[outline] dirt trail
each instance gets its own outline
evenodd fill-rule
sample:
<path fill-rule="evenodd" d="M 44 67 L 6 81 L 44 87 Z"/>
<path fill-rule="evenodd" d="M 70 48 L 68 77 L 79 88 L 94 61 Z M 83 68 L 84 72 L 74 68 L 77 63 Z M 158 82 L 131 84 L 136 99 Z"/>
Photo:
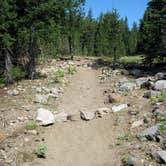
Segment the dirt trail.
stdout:
<path fill-rule="evenodd" d="M 116 151 L 110 147 L 114 142 L 116 133 L 111 115 L 109 115 L 101 119 L 97 119 L 87 122 L 80 120 L 75 122 L 59 123 L 52 126 L 48 127 L 43 137 L 45 138 L 45 143 L 48 149 L 47 152 L 47 159 L 38 159 L 31 164 L 33 166 L 109 166 L 120 165 L 120 160 Z M 75 113 L 82 110 L 93 111 L 100 107 L 103 107 L 104 105 L 103 97 L 98 80 L 99 71 L 86 68 L 80 68 L 78 72 L 75 74 L 71 80 L 71 82 L 66 91 L 59 101 L 59 108 L 58 110 L 67 112 L 68 113 Z"/>

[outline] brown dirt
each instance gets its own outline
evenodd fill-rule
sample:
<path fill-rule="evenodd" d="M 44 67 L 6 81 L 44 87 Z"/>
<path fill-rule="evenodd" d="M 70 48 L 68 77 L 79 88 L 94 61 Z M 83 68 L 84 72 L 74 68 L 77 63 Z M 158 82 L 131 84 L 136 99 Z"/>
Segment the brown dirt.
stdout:
<path fill-rule="evenodd" d="M 96 119 L 92 121 L 88 122 L 81 121 L 73 122 L 69 122 L 61 124 L 56 124 L 53 126 L 48 128 L 43 136 L 48 149 L 47 152 L 47 158 L 43 160 L 37 160 L 31 165 L 50 166 L 56 166 L 54 165 L 63 166 L 69 166 L 67 165 L 76 166 L 107 166 L 120 165 L 120 160 L 117 153 L 115 149 L 110 148 L 110 146 L 115 140 L 116 133 L 115 128 L 113 125 L 113 121 L 111 116 L 100 119 Z M 77 113 L 82 110 L 93 111 L 100 107 L 104 106 L 103 96 L 99 85 L 98 76 L 99 72 L 98 71 L 86 68 L 80 68 L 73 78 L 71 84 L 68 86 L 67 90 L 60 100 L 59 108 L 60 112 L 62 110 L 70 114 Z"/>

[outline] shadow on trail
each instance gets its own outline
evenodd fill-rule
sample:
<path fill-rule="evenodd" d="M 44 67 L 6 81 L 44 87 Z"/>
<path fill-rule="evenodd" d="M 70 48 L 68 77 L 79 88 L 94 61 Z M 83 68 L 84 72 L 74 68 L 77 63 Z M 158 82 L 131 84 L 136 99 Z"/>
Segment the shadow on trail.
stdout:
<path fill-rule="evenodd" d="M 99 58 L 99 59 L 94 60 L 93 64 L 91 66 L 92 68 L 97 69 L 105 67 L 109 68 L 113 70 L 123 70 L 128 71 L 122 74 L 126 75 L 131 76 L 134 78 L 138 78 L 142 77 L 153 76 L 159 72 L 166 73 L 166 63 L 159 63 L 153 64 L 150 66 L 146 64 L 140 63 L 119 63 L 113 64 L 113 63 Z M 135 75 L 134 72 L 137 72 Z M 128 74 L 125 74 L 126 73 Z"/>

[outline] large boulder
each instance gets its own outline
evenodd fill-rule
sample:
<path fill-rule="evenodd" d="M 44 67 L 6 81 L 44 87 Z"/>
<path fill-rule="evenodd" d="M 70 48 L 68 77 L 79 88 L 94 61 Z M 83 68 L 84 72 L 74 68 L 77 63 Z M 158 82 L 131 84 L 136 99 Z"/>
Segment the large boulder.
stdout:
<path fill-rule="evenodd" d="M 55 123 L 55 117 L 53 113 L 46 109 L 42 108 L 41 108 L 37 110 L 37 113 L 36 120 L 41 122 L 41 125 L 45 126 L 50 125 Z"/>
<path fill-rule="evenodd" d="M 166 80 L 160 80 L 156 82 L 155 85 L 155 89 L 161 91 L 166 91 Z"/>

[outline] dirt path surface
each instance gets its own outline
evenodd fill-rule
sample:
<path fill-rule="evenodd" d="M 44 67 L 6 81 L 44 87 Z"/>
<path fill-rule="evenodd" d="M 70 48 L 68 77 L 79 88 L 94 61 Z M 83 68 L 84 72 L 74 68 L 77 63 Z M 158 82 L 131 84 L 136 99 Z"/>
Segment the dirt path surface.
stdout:
<path fill-rule="evenodd" d="M 92 121 L 88 122 L 82 121 L 72 122 L 60 124 L 56 124 L 48 129 L 44 135 L 45 141 L 48 148 L 47 154 L 47 158 L 43 160 L 38 160 L 34 162 L 34 165 L 39 166 L 102 166 L 108 166 L 119 165 L 117 156 L 116 151 L 109 148 L 110 144 L 114 141 L 115 131 L 113 131 L 113 123 L 110 117 L 100 119 L 96 119 Z M 86 68 L 80 68 L 79 70 L 72 79 L 70 84 L 67 89 L 67 90 L 60 100 L 59 109 L 71 114 L 76 113 L 83 110 L 93 111 L 100 107 L 104 106 L 103 96 L 98 82 L 98 71 Z"/>

